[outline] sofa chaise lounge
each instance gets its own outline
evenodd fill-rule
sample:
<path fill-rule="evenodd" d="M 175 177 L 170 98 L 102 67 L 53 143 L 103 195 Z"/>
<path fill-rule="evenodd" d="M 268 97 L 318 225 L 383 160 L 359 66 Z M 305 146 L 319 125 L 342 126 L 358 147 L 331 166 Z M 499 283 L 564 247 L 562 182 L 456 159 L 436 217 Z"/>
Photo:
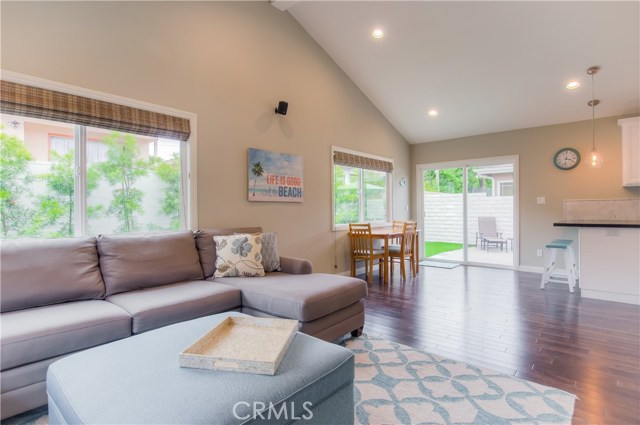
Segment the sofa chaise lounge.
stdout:
<path fill-rule="evenodd" d="M 168 325 L 231 310 L 240 311 L 254 316 L 291 318 L 299 321 L 299 331 L 326 340 L 334 340 L 347 333 L 359 335 L 364 325 L 364 300 L 367 290 L 366 282 L 356 278 L 327 274 L 313 274 L 310 261 L 280 256 L 281 271 L 254 278 L 214 278 L 216 253 L 213 235 L 262 232 L 260 227 L 251 227 L 130 235 L 101 235 L 95 238 L 5 240 L 0 243 L 1 325 L 0 343 L 1 419 L 47 404 L 45 380 L 48 366 L 55 361 L 75 352 Z"/>

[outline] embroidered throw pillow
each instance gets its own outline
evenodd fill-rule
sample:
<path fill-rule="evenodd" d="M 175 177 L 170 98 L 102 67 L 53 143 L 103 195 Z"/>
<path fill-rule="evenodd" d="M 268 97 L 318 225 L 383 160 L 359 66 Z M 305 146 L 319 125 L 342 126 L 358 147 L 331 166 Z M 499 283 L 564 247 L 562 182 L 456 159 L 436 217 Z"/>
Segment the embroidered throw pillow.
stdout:
<path fill-rule="evenodd" d="M 262 233 L 262 262 L 265 272 L 281 271 L 280 258 L 277 247 L 277 240 L 276 233 Z"/>
<path fill-rule="evenodd" d="M 213 236 L 216 247 L 216 270 L 213 277 L 248 277 L 265 276 L 264 269 L 262 264 L 261 243 L 262 239 L 260 234 L 235 234 L 237 235 L 219 236 Z"/>

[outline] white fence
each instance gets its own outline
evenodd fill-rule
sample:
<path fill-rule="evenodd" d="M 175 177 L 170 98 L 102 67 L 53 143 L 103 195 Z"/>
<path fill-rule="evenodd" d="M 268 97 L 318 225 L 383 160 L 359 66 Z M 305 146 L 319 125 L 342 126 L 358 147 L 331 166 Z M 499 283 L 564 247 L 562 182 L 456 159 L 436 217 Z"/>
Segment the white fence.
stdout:
<path fill-rule="evenodd" d="M 430 192 L 424 192 L 424 232 L 426 241 L 436 241 L 458 243 L 463 243 L 463 202 L 462 194 L 457 194 Z M 478 216 L 496 216 L 497 231 L 502 233 L 504 237 L 513 237 L 513 196 L 488 196 L 484 193 L 468 193 L 468 239 L 469 244 L 475 244 L 475 236 L 478 229 Z"/>

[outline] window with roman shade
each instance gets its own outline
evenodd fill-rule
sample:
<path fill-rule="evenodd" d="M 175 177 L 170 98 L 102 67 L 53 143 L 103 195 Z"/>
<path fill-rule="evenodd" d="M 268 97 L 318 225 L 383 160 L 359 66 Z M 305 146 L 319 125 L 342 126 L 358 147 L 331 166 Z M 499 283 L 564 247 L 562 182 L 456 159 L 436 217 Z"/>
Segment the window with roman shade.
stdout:
<path fill-rule="evenodd" d="M 1 84 L 0 97 L 0 111 L 4 114 L 17 115 L 48 120 L 64 122 L 154 137 L 188 141 L 190 133 L 190 120 L 169 115 L 60 92 L 16 83 L 2 80 Z"/>
<path fill-rule="evenodd" d="M 0 238 L 28 237 L 63 237 L 115 233 L 160 231 L 187 228 L 189 215 L 188 146 L 191 130 L 191 119 L 59 91 L 2 80 L 0 89 L 0 110 L 2 114 L 2 125 L 0 129 L 1 153 L 3 158 L 2 177 L 0 184 Z"/>
<path fill-rule="evenodd" d="M 363 222 L 369 222 L 375 224 L 383 224 L 391 221 L 390 213 L 391 195 L 390 185 L 393 168 L 393 161 L 388 159 L 340 148 L 332 148 L 333 174 L 333 225 L 335 230 L 345 228 L 348 223 Z"/>

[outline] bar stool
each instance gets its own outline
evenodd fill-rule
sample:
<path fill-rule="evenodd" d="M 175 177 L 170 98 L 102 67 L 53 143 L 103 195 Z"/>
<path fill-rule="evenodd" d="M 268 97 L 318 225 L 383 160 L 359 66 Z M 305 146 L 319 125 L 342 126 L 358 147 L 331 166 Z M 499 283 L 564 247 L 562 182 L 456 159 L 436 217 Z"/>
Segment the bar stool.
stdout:
<path fill-rule="evenodd" d="M 553 275 L 560 270 L 556 270 L 556 261 L 558 250 L 563 250 L 568 283 L 569 285 L 570 293 L 574 293 L 574 287 L 578 287 L 577 278 L 578 280 L 578 275 L 574 252 L 572 246 L 573 240 L 556 239 L 544 246 L 548 251 L 546 256 L 540 289 L 544 289 L 546 284 L 552 279 L 560 277 Z"/>

